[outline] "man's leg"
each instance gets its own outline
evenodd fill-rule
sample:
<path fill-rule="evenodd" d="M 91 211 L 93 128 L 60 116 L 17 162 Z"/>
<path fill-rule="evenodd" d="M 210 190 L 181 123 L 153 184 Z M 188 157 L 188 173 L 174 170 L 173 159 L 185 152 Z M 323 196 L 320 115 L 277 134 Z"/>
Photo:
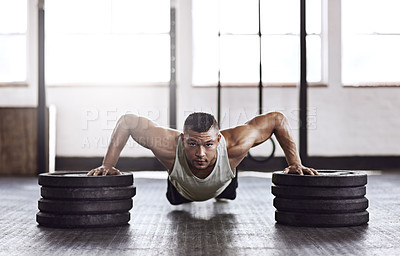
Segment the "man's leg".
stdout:
<path fill-rule="evenodd" d="M 168 178 L 167 181 L 168 184 L 166 196 L 168 200 L 172 205 L 177 205 L 191 202 L 193 202 L 185 198 L 180 194 L 169 180 Z"/>
<path fill-rule="evenodd" d="M 228 199 L 232 200 L 236 198 L 236 189 L 238 186 L 237 172 L 236 175 L 231 181 L 231 182 L 225 190 L 219 195 L 215 198 L 222 199 Z"/>

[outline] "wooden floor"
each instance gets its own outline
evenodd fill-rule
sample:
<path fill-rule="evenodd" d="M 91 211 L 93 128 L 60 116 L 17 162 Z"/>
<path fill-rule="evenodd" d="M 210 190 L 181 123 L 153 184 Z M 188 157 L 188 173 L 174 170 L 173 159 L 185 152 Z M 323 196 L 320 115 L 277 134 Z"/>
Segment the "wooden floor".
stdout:
<path fill-rule="evenodd" d="M 273 196 L 270 191 L 271 178 L 249 177 L 239 173 L 238 199 L 228 202 L 215 202 L 215 200 L 178 206 L 169 205 L 165 197 L 166 179 L 134 178 L 137 189 L 134 207 L 131 211 L 131 220 L 129 225 L 121 227 L 98 229 L 55 229 L 38 226 L 34 216 L 38 212 L 37 201 L 40 197 L 40 188 L 35 177 L 0 177 L 0 255 L 167 255 L 364 255 L 400 255 L 400 172 L 380 175 L 372 175 L 368 177 L 367 196 L 369 203 L 370 221 L 368 225 L 343 228 L 308 228 L 284 226 L 275 223 L 272 202 Z"/>

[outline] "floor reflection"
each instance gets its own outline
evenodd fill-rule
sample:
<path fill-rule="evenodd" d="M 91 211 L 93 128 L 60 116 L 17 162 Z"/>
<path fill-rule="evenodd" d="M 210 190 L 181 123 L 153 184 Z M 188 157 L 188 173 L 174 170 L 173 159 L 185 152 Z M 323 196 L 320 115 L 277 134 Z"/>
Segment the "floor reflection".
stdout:
<path fill-rule="evenodd" d="M 284 251 L 287 250 L 294 251 L 298 250 L 303 251 L 307 248 L 314 250 L 316 249 L 321 250 L 332 251 L 333 248 L 342 248 L 346 251 L 346 255 L 350 251 L 359 253 L 364 250 L 364 241 L 368 231 L 368 225 L 364 225 L 351 227 L 333 228 L 324 228 L 302 227 L 289 226 L 275 223 L 272 234 L 273 248 L 280 248 Z M 346 246 L 351 244 L 351 248 Z"/>
<path fill-rule="evenodd" d="M 171 247 L 176 248 L 175 253 L 179 255 L 194 255 L 194 254 L 206 251 L 211 254 L 220 255 L 228 254 L 226 250 L 228 249 L 231 244 L 232 236 L 232 231 L 236 226 L 236 217 L 232 214 L 222 212 L 223 208 L 221 204 L 216 207 L 208 206 L 210 207 L 205 207 L 194 204 L 189 204 L 182 209 L 169 212 L 167 216 L 171 223 L 175 235 L 171 242 Z"/>

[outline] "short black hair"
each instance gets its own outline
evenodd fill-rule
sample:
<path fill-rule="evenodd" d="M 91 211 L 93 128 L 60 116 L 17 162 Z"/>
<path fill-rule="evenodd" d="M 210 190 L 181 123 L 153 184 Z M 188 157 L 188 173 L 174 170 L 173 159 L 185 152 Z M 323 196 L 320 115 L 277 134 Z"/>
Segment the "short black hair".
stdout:
<path fill-rule="evenodd" d="M 212 128 L 219 130 L 219 127 L 217 122 L 215 118 L 212 114 L 201 112 L 194 112 L 187 117 L 184 123 L 184 130 L 188 130 L 189 129 L 196 132 L 206 132 L 210 130 Z"/>

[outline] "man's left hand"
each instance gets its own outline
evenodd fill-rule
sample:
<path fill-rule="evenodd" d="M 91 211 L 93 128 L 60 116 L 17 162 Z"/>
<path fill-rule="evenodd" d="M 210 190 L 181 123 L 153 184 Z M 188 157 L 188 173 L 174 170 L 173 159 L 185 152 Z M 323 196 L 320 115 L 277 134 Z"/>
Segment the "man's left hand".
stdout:
<path fill-rule="evenodd" d="M 319 175 L 319 173 L 315 170 L 313 168 L 309 168 L 304 166 L 300 164 L 293 164 L 295 165 L 291 165 L 284 169 L 284 174 L 296 174 L 305 175 L 303 174 L 310 175 Z"/>

